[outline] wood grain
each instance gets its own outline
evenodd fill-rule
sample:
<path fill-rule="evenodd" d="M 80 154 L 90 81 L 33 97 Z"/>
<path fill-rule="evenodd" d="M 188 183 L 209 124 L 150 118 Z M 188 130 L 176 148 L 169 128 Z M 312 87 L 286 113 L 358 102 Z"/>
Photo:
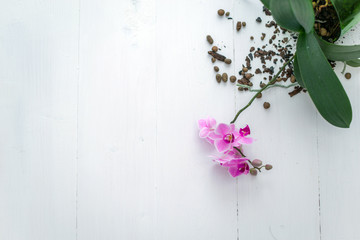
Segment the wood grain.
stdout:
<path fill-rule="evenodd" d="M 158 0 L 138 0 L 38 1 L 4 1 L 0 18 L 0 186 L 0 239 L 13 240 L 33 240 L 64 239 L 68 240 L 157 239 L 195 239 L 356 240 L 360 239 L 357 227 L 360 223 L 359 192 L 359 144 L 360 134 L 359 69 L 347 68 L 352 74 L 351 80 L 347 80 L 340 74 L 342 62 L 335 68 L 353 104 L 353 123 L 349 130 L 337 129 L 326 123 L 316 111 L 308 95 L 301 93 L 292 98 L 287 95 L 292 89 L 269 89 L 244 112 L 237 121 L 238 128 L 250 124 L 255 143 L 243 149 L 250 158 L 258 158 L 273 165 L 274 169 L 255 177 L 245 175 L 233 180 L 224 168 L 217 166 L 208 156 L 214 153 L 211 146 L 198 138 L 197 120 L 209 116 L 225 123 L 230 122 L 236 112 L 250 100 L 252 93 L 240 93 L 233 83 L 216 82 L 213 67 L 218 66 L 220 70 L 236 77 L 251 46 L 262 47 L 261 33 L 266 31 L 268 38 L 273 31 L 262 27 L 270 18 L 263 14 L 260 2 L 248 0 L 235 1 L 195 0 L 172 1 Z M 211 46 L 205 39 L 210 33 L 221 54 L 233 60 L 231 65 L 218 61 L 212 64 L 210 54 Z M 340 40 L 348 44 L 359 44 L 360 26 Z M 231 20 L 216 14 L 219 8 L 229 11 Z M 237 32 L 236 21 L 246 21 L 247 25 Z M 272 104 L 267 111 L 262 107 L 264 100 Z M 260 27 L 255 20 L 260 16 L 264 20 Z M 256 76 L 255 88 L 263 77 Z M 262 66 L 254 61 L 254 68 Z"/>
<path fill-rule="evenodd" d="M 320 239 L 319 202 L 317 149 L 316 112 L 307 94 L 300 94 L 290 99 L 288 93 L 291 89 L 272 88 L 264 92 L 262 99 L 257 99 L 251 107 L 245 111 L 237 122 L 244 127 L 248 123 L 252 128 L 252 134 L 256 140 L 253 145 L 244 150 L 252 159 L 258 158 L 275 166 L 272 171 L 263 173 L 256 177 L 244 177 L 238 178 L 238 204 L 239 214 L 238 221 L 239 237 L 245 239 Z M 252 45 L 257 48 L 267 44 L 273 34 L 274 28 L 261 27 L 267 22 L 273 20 L 263 13 L 260 2 L 242 1 L 235 4 L 235 15 L 242 21 L 246 21 L 246 27 L 235 33 L 236 44 L 235 49 L 237 70 L 241 67 Z M 254 93 L 242 93 L 237 93 L 237 110 L 248 102 Z M 254 82 L 257 89 L 265 74 L 255 76 Z M 253 60 L 253 70 L 262 66 L 260 59 Z M 263 102 L 271 102 L 271 107 L 267 111 L 263 107 Z M 275 66 L 275 73 L 283 65 L 279 62 Z M 255 21 L 256 17 L 262 17 L 262 25 Z M 266 33 L 265 41 L 261 40 L 262 33 Z M 254 41 L 250 40 L 250 36 L 254 36 Z M 285 36 L 274 41 L 282 40 Z"/>
<path fill-rule="evenodd" d="M 78 68 L 78 2 L 69 0 L 59 1 L 2 1 L 0 20 L 0 61 L 1 65 L 0 76 L 0 187 L 0 239 L 16 240 L 35 239 L 39 240 L 58 239 L 76 239 L 76 163 L 77 141 L 77 90 Z"/>
<path fill-rule="evenodd" d="M 157 233 L 154 223 L 157 219 L 157 157 L 156 146 L 157 142 L 156 77 L 155 1 L 144 2 L 107 0 L 108 1 L 85 1 L 81 4 L 80 55 L 79 134 L 79 148 L 78 239 L 154 239 Z"/>

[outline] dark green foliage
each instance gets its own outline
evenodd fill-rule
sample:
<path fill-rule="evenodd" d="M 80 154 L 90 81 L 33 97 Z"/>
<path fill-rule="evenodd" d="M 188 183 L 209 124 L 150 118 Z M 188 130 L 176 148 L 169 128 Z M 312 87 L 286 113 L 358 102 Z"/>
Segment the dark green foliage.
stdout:
<path fill-rule="evenodd" d="M 337 127 L 348 128 L 352 120 L 352 111 L 350 102 L 344 89 L 328 61 L 329 60 L 343 61 L 350 66 L 356 67 L 360 67 L 360 45 L 348 46 L 341 46 L 326 42 L 317 36 L 313 28 L 315 21 L 314 13 L 311 0 L 261 0 L 272 12 L 274 18 L 280 26 L 289 30 L 294 31 L 299 33 L 296 56 L 294 62 L 294 73 L 299 85 L 307 89 L 311 98 L 319 112 L 328 122 Z M 341 20 L 342 28 L 349 26 L 360 20 L 360 0 L 333 0 Z"/>
<path fill-rule="evenodd" d="M 353 67 L 360 67 L 360 59 L 358 59 L 354 60 L 346 61 L 346 64 Z"/>
<path fill-rule="evenodd" d="M 349 128 L 352 118 L 352 114 L 351 105 L 347 95 L 339 80 L 321 49 L 317 41 L 314 33 L 310 34 L 301 33 L 298 40 L 297 47 L 297 56 L 298 64 L 304 86 L 306 87 L 312 100 L 320 113 L 327 121 L 335 126 L 345 128 Z"/>
<path fill-rule="evenodd" d="M 293 62 L 294 70 L 294 74 L 296 78 L 297 83 L 301 86 L 301 87 L 306 88 L 306 87 L 302 79 L 302 78 L 298 62 L 297 57 L 298 56 L 295 56 L 294 63 Z"/>
<path fill-rule="evenodd" d="M 345 32 L 346 32 L 356 24 L 360 19 L 360 0 L 332 0 L 332 2 L 337 12 L 340 19 L 341 27 L 344 33 Z"/>
<path fill-rule="evenodd" d="M 321 48 L 325 55 L 329 60 L 338 61 L 345 61 L 354 60 L 360 58 L 360 45 L 347 46 L 339 45 L 327 42 L 319 37 L 317 37 L 317 39 L 319 43 Z"/>

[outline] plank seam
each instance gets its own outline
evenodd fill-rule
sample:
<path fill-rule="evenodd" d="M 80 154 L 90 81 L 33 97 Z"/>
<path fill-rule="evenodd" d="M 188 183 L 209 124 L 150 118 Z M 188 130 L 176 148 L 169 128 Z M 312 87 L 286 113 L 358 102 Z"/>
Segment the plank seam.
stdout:
<path fill-rule="evenodd" d="M 79 100 L 80 86 L 80 33 L 81 19 L 80 15 L 81 7 L 81 0 L 78 0 L 78 42 L 77 46 L 78 50 L 77 55 L 77 69 L 78 73 L 77 80 L 77 93 L 76 114 L 76 171 L 75 202 L 75 239 L 77 240 L 78 238 L 78 189 L 79 183 L 78 178 L 79 180 L 78 173 L 79 153 L 79 106 L 80 98 Z"/>
<path fill-rule="evenodd" d="M 239 224 L 239 189 L 238 178 L 236 178 L 236 232 L 237 240 L 239 240 L 240 233 Z M 236 51 L 235 46 L 236 48 L 235 39 L 235 33 L 236 35 L 235 28 L 234 19 L 231 20 L 232 24 L 232 30 L 233 40 L 232 44 L 233 48 L 233 67 L 234 75 L 236 75 Z M 237 89 L 235 86 L 233 90 L 234 96 L 234 114 L 238 113 L 237 112 Z M 236 8 L 235 4 L 237 3 L 234 0 L 232 3 L 233 9 L 233 13 Z"/>
<path fill-rule="evenodd" d="M 320 181 L 320 166 L 319 143 L 319 139 L 318 122 L 318 115 L 316 112 L 316 147 L 317 151 L 318 169 L 318 206 L 319 228 L 319 238 L 320 240 L 322 239 L 321 222 L 321 191 L 320 186 L 321 188 Z"/>

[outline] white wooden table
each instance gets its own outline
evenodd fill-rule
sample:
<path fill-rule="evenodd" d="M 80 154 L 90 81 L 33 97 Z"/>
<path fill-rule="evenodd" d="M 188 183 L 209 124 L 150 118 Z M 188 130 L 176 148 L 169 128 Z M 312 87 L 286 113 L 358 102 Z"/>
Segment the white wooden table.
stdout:
<path fill-rule="evenodd" d="M 236 111 L 252 97 L 250 93 L 239 93 L 233 84 L 217 84 L 207 52 L 209 48 L 204 36 L 211 34 L 217 43 L 228 46 L 222 52 L 233 59 L 233 63 L 225 69 L 229 74 L 237 72 L 252 45 L 248 37 L 253 34 L 258 40 L 262 30 L 256 26 L 255 17 L 264 17 L 259 0 L 176 0 L 17 0 L 9 1 L 1 0 L 0 22 L 0 240 L 95 240 L 142 239 L 181 240 L 185 239 L 304 240 L 358 240 L 360 221 L 360 101 L 360 70 L 348 68 L 353 77 L 348 81 L 341 75 L 341 80 L 352 102 L 354 118 L 349 130 L 335 128 L 326 123 L 315 110 L 307 94 L 289 98 L 285 89 L 271 89 L 238 119 L 238 126 L 250 123 L 253 137 L 258 140 L 246 150 L 249 156 L 259 158 L 274 165 L 274 169 L 257 177 L 244 176 L 234 179 L 210 160 L 211 147 L 198 138 L 196 121 L 209 115 L 221 122 L 229 122 Z M 234 20 L 247 21 L 248 26 L 239 33 L 234 30 L 234 22 L 219 18 L 215 12 L 220 8 L 230 11 Z M 346 36 L 344 43 L 359 43 L 360 31 L 360 27 Z M 271 108 L 267 112 L 261 107 L 264 100 L 271 102 Z M 340 62 L 337 72 L 343 67 Z"/>

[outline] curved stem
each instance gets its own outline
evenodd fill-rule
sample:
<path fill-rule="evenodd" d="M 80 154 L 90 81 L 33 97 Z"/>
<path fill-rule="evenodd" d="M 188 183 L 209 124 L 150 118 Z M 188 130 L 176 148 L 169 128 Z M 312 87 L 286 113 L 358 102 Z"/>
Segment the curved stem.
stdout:
<path fill-rule="evenodd" d="M 294 59 L 295 55 L 291 57 L 291 59 L 287 61 L 279 71 L 266 86 L 256 93 L 246 106 L 239 110 L 237 114 L 235 115 L 234 119 L 230 122 L 231 124 L 235 123 L 235 122 L 239 116 L 244 110 L 248 108 L 260 93 L 266 89 L 266 88 L 274 83 L 276 83 L 275 82 L 280 74 L 290 62 Z"/>
<path fill-rule="evenodd" d="M 293 84 L 286 85 L 278 84 L 274 84 L 267 87 L 267 89 L 274 87 L 287 88 L 293 87 L 294 86 L 298 86 L 298 83 L 291 83 Z M 246 88 L 250 87 L 248 85 L 238 84 L 237 85 L 237 86 L 245 88 Z M 249 89 L 250 92 L 257 92 L 261 91 L 261 89 Z"/>
<path fill-rule="evenodd" d="M 236 147 L 233 148 L 235 149 L 240 153 L 242 157 L 246 157 L 242 152 L 240 148 Z"/>
<path fill-rule="evenodd" d="M 258 170 L 260 173 L 261 171 L 261 169 L 265 166 L 257 167 L 256 167 L 253 165 L 251 160 L 248 160 L 249 164 L 254 168 Z M 235 149 L 243 156 L 241 157 L 246 157 L 242 152 L 240 148 L 236 147 L 233 148 Z"/>

